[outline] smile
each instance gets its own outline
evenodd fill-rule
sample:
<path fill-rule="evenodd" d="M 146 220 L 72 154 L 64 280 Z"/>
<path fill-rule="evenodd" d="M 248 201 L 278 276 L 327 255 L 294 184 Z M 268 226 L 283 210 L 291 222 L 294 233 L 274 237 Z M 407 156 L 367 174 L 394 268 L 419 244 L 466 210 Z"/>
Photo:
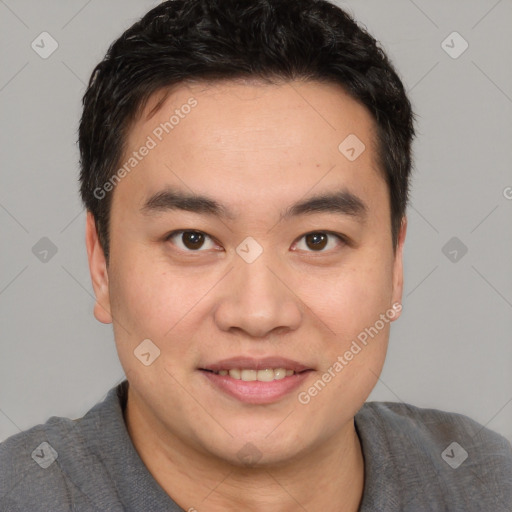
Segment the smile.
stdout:
<path fill-rule="evenodd" d="M 221 376 L 228 376 L 234 379 L 249 382 L 254 381 L 269 382 L 275 380 L 280 380 L 295 374 L 294 370 L 282 368 L 268 368 L 266 369 L 257 370 L 251 369 L 231 369 L 229 370 L 225 369 L 217 371 L 206 370 Z"/>

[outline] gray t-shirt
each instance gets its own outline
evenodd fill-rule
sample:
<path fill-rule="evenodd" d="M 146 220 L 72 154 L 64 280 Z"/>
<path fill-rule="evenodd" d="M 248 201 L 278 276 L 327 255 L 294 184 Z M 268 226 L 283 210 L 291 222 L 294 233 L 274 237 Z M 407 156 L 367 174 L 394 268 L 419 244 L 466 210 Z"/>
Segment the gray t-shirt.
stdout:
<path fill-rule="evenodd" d="M 361 441 L 365 464 L 365 486 L 360 512 L 425 511 L 449 511 L 512 512 L 512 447 L 506 439 L 462 415 L 430 409 L 423 409 L 402 403 L 367 402 L 353 419 Z M 139 457 L 126 430 L 123 414 L 127 393 L 127 381 L 109 391 L 105 400 L 95 406 L 83 417 L 77 420 L 53 417 L 45 423 L 9 438 L 0 445 L 0 512 L 178 512 L 182 511 L 156 482 Z M 189 505 L 189 510 L 208 511 L 207 502 Z"/>

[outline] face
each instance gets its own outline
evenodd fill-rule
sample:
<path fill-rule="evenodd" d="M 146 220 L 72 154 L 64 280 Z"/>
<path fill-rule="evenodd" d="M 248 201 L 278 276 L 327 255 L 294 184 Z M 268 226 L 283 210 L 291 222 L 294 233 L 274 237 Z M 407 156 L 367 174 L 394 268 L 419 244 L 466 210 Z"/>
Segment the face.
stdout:
<path fill-rule="evenodd" d="M 396 253 L 392 247 L 388 190 L 376 161 L 374 124 L 370 113 L 335 85 L 291 82 L 280 85 L 223 82 L 182 86 L 170 93 L 156 112 L 151 112 L 162 96 L 155 95 L 129 133 L 126 153 L 114 184 L 110 225 L 110 259 L 107 267 L 89 215 L 87 237 L 92 278 L 98 301 L 95 311 L 98 320 L 113 323 L 118 355 L 130 382 L 130 404 L 148 419 L 160 434 L 185 445 L 195 452 L 239 465 L 246 454 L 264 464 L 288 461 L 318 449 L 353 426 L 353 417 L 373 389 L 385 359 L 390 325 L 399 315 L 402 290 L 402 247 L 405 235 L 404 221 Z"/>

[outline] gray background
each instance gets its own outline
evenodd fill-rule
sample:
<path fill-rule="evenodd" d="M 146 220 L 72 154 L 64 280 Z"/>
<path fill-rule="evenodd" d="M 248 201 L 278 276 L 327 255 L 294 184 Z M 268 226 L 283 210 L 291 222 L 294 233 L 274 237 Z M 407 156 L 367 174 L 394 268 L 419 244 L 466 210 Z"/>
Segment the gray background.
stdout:
<path fill-rule="evenodd" d="M 338 4 L 347 8 L 382 42 L 400 71 L 418 115 L 418 139 L 415 145 L 416 162 L 405 254 L 404 314 L 392 327 L 389 353 L 382 376 L 370 399 L 398 401 L 463 413 L 512 439 L 512 199 L 512 152 L 512 1 L 355 0 Z M 102 58 L 110 42 L 156 2 L 137 0 L 50 1 L 0 0 L 0 31 L 3 50 L 0 71 L 1 143 L 0 235 L 1 239 L 0 292 L 1 329 L 0 362 L 0 440 L 55 415 L 79 418 L 124 376 L 114 346 L 111 327 L 100 324 L 92 316 L 93 300 L 84 244 L 84 215 L 77 192 L 78 158 L 76 143 L 82 93 L 94 65 Z M 43 30 L 49 32 L 60 46 L 51 56 L 43 60 L 30 46 Z M 461 34 L 470 47 L 456 59 L 449 56 L 441 44 L 454 30 Z M 31 250 L 42 237 L 49 238 L 58 250 L 43 262 Z M 460 51 L 462 40 L 447 38 L 452 53 Z M 441 250 L 453 236 L 458 238 L 454 245 Z M 461 242 L 469 251 L 462 256 Z"/>

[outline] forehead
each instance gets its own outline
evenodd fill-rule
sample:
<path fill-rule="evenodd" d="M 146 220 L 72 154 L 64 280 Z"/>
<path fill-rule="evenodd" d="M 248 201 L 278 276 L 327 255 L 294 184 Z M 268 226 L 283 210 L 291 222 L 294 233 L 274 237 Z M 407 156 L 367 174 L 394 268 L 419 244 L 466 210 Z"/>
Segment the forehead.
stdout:
<path fill-rule="evenodd" d="M 151 147 L 137 163 L 137 169 L 125 180 L 139 198 L 138 204 L 170 183 L 193 193 L 224 197 L 228 191 L 234 203 L 238 201 L 240 208 L 253 202 L 261 204 L 279 196 L 281 201 L 312 191 L 326 190 L 330 187 L 348 186 L 354 192 L 383 199 L 382 190 L 386 185 L 376 160 L 375 143 L 375 124 L 369 112 L 337 85 L 313 82 L 288 82 L 277 84 L 226 81 L 213 83 L 183 84 L 168 91 L 161 91 L 150 98 L 128 135 L 124 161 L 144 147 Z"/>

